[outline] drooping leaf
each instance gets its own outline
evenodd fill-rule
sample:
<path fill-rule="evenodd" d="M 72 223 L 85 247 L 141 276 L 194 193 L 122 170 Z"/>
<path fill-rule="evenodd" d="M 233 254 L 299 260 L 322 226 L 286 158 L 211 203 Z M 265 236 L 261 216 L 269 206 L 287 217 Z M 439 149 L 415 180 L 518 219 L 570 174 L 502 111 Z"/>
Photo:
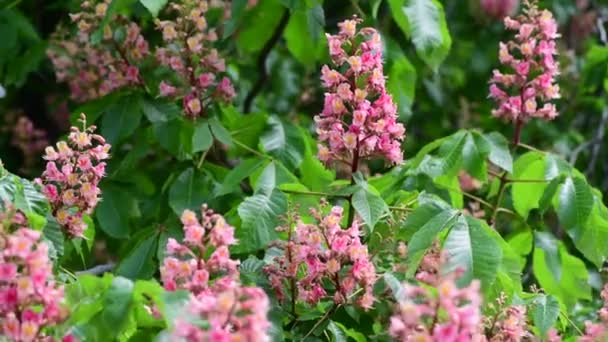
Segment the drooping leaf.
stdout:
<path fill-rule="evenodd" d="M 193 136 L 192 141 L 192 152 L 194 153 L 207 150 L 212 146 L 213 142 L 213 136 L 209 124 L 205 121 L 200 121 L 195 124 Z"/>
<path fill-rule="evenodd" d="M 509 150 L 509 144 L 506 138 L 499 133 L 493 132 L 486 134 L 481 134 L 477 132 L 472 132 L 476 144 L 481 152 L 495 165 L 508 172 L 513 172 L 513 159 Z"/>
<path fill-rule="evenodd" d="M 132 134 L 139 125 L 141 119 L 143 114 L 143 106 L 141 98 L 138 96 L 125 96 L 117 103 L 109 107 L 102 117 L 101 133 L 111 145 L 115 145 Z"/>
<path fill-rule="evenodd" d="M 131 279 L 147 279 L 153 276 L 157 269 L 157 265 L 154 261 L 154 257 L 156 253 L 158 238 L 158 231 L 150 230 L 152 231 L 147 231 L 139 237 L 138 241 L 132 246 L 129 253 L 121 260 L 116 269 L 116 274 Z"/>

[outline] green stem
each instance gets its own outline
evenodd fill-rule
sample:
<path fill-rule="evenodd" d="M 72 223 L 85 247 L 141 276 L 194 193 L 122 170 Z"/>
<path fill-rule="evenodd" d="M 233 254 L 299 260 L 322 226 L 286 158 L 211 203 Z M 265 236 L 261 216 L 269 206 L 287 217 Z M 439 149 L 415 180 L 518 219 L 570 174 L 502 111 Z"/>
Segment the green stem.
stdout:
<path fill-rule="evenodd" d="M 264 154 L 250 147 L 236 139 L 232 138 L 232 141 L 238 146 L 255 155 L 260 157 L 272 160 L 274 159 L 270 156 Z"/>
<path fill-rule="evenodd" d="M 301 195 L 306 195 L 315 196 L 326 197 L 330 198 L 335 197 L 347 198 L 350 196 L 336 194 L 332 194 L 323 192 L 305 191 L 295 190 L 291 190 L 281 189 L 282 192 L 287 193 Z"/>
<path fill-rule="evenodd" d="M 320 320 L 316 322 L 314 326 L 309 330 L 302 340 L 306 340 L 322 323 L 332 314 L 338 309 L 340 305 L 338 305 L 334 304 L 324 315 Z"/>

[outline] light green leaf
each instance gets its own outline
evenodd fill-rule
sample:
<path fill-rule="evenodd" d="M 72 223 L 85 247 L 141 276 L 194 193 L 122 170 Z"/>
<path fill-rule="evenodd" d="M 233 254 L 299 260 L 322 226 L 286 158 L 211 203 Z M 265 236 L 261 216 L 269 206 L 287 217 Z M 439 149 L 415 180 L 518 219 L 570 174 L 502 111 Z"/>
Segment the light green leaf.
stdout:
<path fill-rule="evenodd" d="M 408 242 L 408 259 L 407 263 L 409 271 L 408 276 L 414 275 L 423 256 L 437 238 L 440 232 L 450 228 L 455 224 L 459 214 L 458 210 L 449 209 L 445 209 L 429 203 L 419 207 L 409 215 L 402 228 L 402 231 L 407 231 L 409 236 L 413 230 L 413 234 Z"/>
<path fill-rule="evenodd" d="M 411 107 L 414 101 L 417 75 L 416 70 L 404 54 L 403 56 L 394 61 L 389 70 L 389 75 L 387 83 L 387 89 L 393 96 L 398 107 L 401 120 L 405 120 L 411 116 Z"/>
<path fill-rule="evenodd" d="M 460 216 L 448 234 L 443 247 L 448 255 L 447 269 L 453 271 L 459 268 L 464 269 L 464 275 L 458 280 L 462 284 L 467 284 L 474 279 L 479 279 L 484 290 L 488 289 L 494 281 L 502 258 L 502 250 L 498 242 L 488 232 L 490 229 L 485 222 L 469 216 Z"/>
<path fill-rule="evenodd" d="M 150 12 L 153 17 L 157 17 L 161 9 L 167 4 L 168 0 L 140 0 L 140 1 L 145 8 Z"/>
<path fill-rule="evenodd" d="M 267 193 L 271 191 L 275 188 L 282 184 L 289 183 L 298 183 L 298 178 L 294 175 L 280 163 L 276 161 L 271 161 L 265 168 L 260 175 L 260 176 L 255 179 L 254 184 L 254 190 L 259 191 L 257 190 L 264 189 Z"/>
<path fill-rule="evenodd" d="M 533 306 L 532 313 L 534 324 L 541 332 L 540 336 L 545 336 L 550 328 L 553 327 L 556 322 L 559 315 L 560 309 L 559 303 L 557 299 L 551 295 L 539 294 L 533 299 L 532 304 Z"/>
<path fill-rule="evenodd" d="M 477 132 L 472 132 L 473 136 L 478 147 L 487 158 L 495 165 L 508 172 L 513 172 L 513 159 L 509 150 L 509 144 L 506 138 L 498 132 L 493 132 L 486 134 L 481 134 Z"/>
<path fill-rule="evenodd" d="M 439 1 L 435 0 L 407 0 L 400 3 L 406 3 L 399 9 L 404 12 L 407 19 L 407 27 L 402 23 L 399 28 L 405 29 L 406 35 L 411 36 L 413 42 L 416 48 L 417 53 L 422 59 L 432 70 L 436 72 L 439 66 L 447 56 L 452 43 L 444 13 L 443 7 Z M 398 23 L 404 20 L 399 18 Z"/>
<path fill-rule="evenodd" d="M 241 242 L 236 248 L 241 253 L 247 253 L 266 248 L 270 242 L 278 238 L 278 234 L 275 229 L 279 224 L 279 216 L 285 213 L 287 209 L 287 197 L 277 189 L 267 193 L 263 191 L 245 199 L 238 207 L 238 213 L 241 220 L 241 226 L 237 231 L 237 236 Z"/>
<path fill-rule="evenodd" d="M 539 207 L 540 200 L 548 183 L 540 182 L 514 182 L 512 188 L 513 205 L 517 213 L 521 215 L 524 219 L 527 218 L 531 210 Z M 541 153 L 534 152 L 530 152 L 523 155 L 515 161 L 514 168 L 513 179 L 545 179 L 545 172 L 546 168 L 545 155 Z"/>

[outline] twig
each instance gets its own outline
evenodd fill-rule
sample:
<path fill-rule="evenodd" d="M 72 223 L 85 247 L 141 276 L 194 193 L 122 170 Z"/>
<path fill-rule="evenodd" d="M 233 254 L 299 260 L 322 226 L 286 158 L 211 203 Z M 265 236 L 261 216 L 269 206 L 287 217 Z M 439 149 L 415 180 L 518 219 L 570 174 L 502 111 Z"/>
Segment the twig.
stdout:
<path fill-rule="evenodd" d="M 603 141 L 605 135 L 606 125 L 608 121 L 608 108 L 604 108 L 600 122 L 597 129 L 595 137 L 592 144 L 593 145 L 592 154 L 590 161 L 586 170 L 585 175 L 591 178 L 595 172 L 595 168 L 599 155 L 602 146 L 601 142 Z"/>
<path fill-rule="evenodd" d="M 399 211 L 410 212 L 414 210 L 414 208 L 404 207 L 392 206 L 387 207 L 391 210 Z"/>
<path fill-rule="evenodd" d="M 95 266 L 89 269 L 75 272 L 76 277 L 77 276 L 89 274 L 92 275 L 101 275 L 112 270 L 115 266 L 115 262 L 111 262 L 109 263 Z"/>
<path fill-rule="evenodd" d="M 569 324 L 573 326 L 573 328 L 577 331 L 580 336 L 583 336 L 584 334 L 569 317 L 560 310 L 559 313 L 566 319 Z"/>
<path fill-rule="evenodd" d="M 211 148 L 208 149 L 202 152 L 201 156 L 197 164 L 197 169 L 199 169 L 200 170 L 207 155 Z"/>
<path fill-rule="evenodd" d="M 266 59 L 269 54 L 282 35 L 284 30 L 286 27 L 290 18 L 290 9 L 285 9 L 279 23 L 270 39 L 266 43 L 261 50 L 257 61 L 257 65 L 260 75 L 257 81 L 253 86 L 251 90 L 246 96 L 243 109 L 244 113 L 250 113 L 253 101 L 265 85 L 267 83 L 268 75 L 266 68 Z"/>
<path fill-rule="evenodd" d="M 314 326 L 308 332 L 303 338 L 302 340 L 304 340 L 310 336 L 328 317 L 330 315 L 334 313 L 340 306 L 341 305 L 338 305 L 334 304 L 324 315 L 320 320 L 316 322 Z"/>
<path fill-rule="evenodd" d="M 547 154 L 548 152 L 538 149 L 534 147 L 520 142 L 520 143 L 517 144 L 518 147 L 521 147 L 528 150 L 540 153 Z"/>
<path fill-rule="evenodd" d="M 236 139 L 232 138 L 232 140 L 235 144 L 251 153 L 260 157 L 265 158 L 272 160 L 274 159 L 270 156 L 264 154 L 256 150 L 251 148 L 245 144 Z"/>
<path fill-rule="evenodd" d="M 539 179 L 519 179 L 505 178 L 505 182 L 508 183 L 545 183 L 550 182 L 549 180 Z M 498 173 L 491 170 L 487 170 L 489 174 L 495 177 L 502 177 L 502 175 Z"/>
<path fill-rule="evenodd" d="M 279 190 L 285 193 L 288 193 L 300 195 L 306 195 L 315 196 L 326 197 L 330 198 L 332 197 L 347 198 L 350 196 L 337 194 L 332 194 L 328 193 L 311 191 L 290 190 L 285 189 L 281 189 Z"/>

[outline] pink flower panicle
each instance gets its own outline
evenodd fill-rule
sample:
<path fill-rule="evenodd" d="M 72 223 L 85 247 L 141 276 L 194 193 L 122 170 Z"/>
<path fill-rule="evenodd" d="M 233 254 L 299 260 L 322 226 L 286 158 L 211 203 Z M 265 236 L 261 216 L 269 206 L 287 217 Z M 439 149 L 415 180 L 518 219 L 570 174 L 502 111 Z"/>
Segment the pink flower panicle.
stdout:
<path fill-rule="evenodd" d="M 517 342 L 533 336 L 527 329 L 526 316 L 526 307 L 519 305 L 505 305 L 507 298 L 505 294 L 502 292 L 496 301 L 496 314 L 485 317 L 484 321 L 489 341 Z M 494 308 L 494 305 L 490 305 L 490 308 Z"/>
<path fill-rule="evenodd" d="M 361 242 L 359 225 L 356 220 L 349 229 L 342 229 L 340 225 L 343 215 L 343 208 L 336 206 L 326 215 L 315 209 L 311 209 L 311 214 L 316 220 L 318 224 L 306 224 L 298 219 L 293 232 L 291 227 L 280 227 L 279 230 L 289 230 L 289 241 L 274 243 L 283 250 L 284 254 L 274 259 L 274 263 L 265 267 L 264 271 L 268 275 L 271 285 L 280 301 L 284 301 L 286 298 L 285 291 L 286 286 L 291 292 L 292 300 L 297 300 L 313 305 L 326 298 L 331 298 L 337 304 L 350 304 L 356 293 L 363 292 L 356 298 L 356 304 L 365 309 L 371 308 L 375 300 L 373 293 L 373 286 L 377 279 L 375 268 L 368 253 L 367 246 Z"/>
<path fill-rule="evenodd" d="M 32 230 L 26 227 L 27 221 L 24 215 L 15 211 L 10 203 L 5 203 L 0 212 L 0 336 L 4 336 L 10 341 L 21 341 L 25 342 L 47 340 L 52 339 L 47 335 L 52 327 L 66 319 L 67 313 L 62 303 L 64 295 L 62 287 L 55 283 L 52 271 L 52 265 L 48 256 L 48 246 L 42 241 L 40 232 Z"/>
<path fill-rule="evenodd" d="M 23 157 L 23 162 L 20 171 L 27 174 L 36 166 L 40 156 L 48 144 L 47 134 L 45 130 L 35 128 L 33 122 L 21 112 L 18 111 L 13 113 L 7 113 L 6 127 L 0 127 L 0 132 L 6 131 L 10 131 L 11 136 L 11 145 L 17 148 L 21 153 Z"/>
<path fill-rule="evenodd" d="M 357 164 L 363 158 L 382 157 L 394 164 L 400 164 L 403 159 L 400 145 L 405 136 L 405 127 L 397 121 L 397 106 L 393 103 L 392 96 L 386 92 L 382 60 L 382 42 L 379 34 L 375 29 L 368 27 L 357 30 L 357 25 L 361 20 L 355 18 L 338 24 L 340 30 L 337 35 L 327 35 L 329 50 L 335 70 L 326 65 L 323 66 L 321 79 L 326 90 L 323 111 L 315 117 L 316 129 L 319 137 L 318 154 L 319 159 L 324 162 L 341 161 L 350 165 Z"/>
<path fill-rule="evenodd" d="M 63 226 L 70 237 L 82 237 L 87 225 L 83 222 L 83 214 L 91 214 L 99 201 L 101 192 L 98 186 L 101 179 L 105 174 L 105 160 L 109 158 L 110 145 L 106 143 L 103 137 L 94 133 L 96 126 L 86 127 L 86 116 L 81 113 L 82 130 L 77 127 L 72 127 L 67 142 L 61 141 L 56 144 L 56 148 L 50 146 L 46 148 L 44 158 L 47 162 L 46 168 L 38 182 L 42 184 L 44 193 L 49 201 L 55 218 Z"/>
<path fill-rule="evenodd" d="M 585 322 L 585 334 L 579 338 L 578 342 L 587 342 L 602 341 L 608 339 L 608 284 L 605 284 L 601 292 L 601 298 L 603 299 L 604 303 L 603 307 L 597 312 L 599 320 L 599 322 L 595 323 L 588 321 Z"/>
<path fill-rule="evenodd" d="M 507 16 L 513 14 L 517 8 L 519 4 L 519 0 L 480 0 L 481 8 L 485 14 L 493 18 L 502 19 Z"/>
<path fill-rule="evenodd" d="M 555 105 L 549 101 L 560 98 L 560 87 L 555 83 L 555 79 L 559 74 L 559 64 L 554 57 L 557 53 L 555 39 L 560 36 L 557 32 L 558 26 L 551 12 L 538 9 L 534 0 L 525 0 L 524 14 L 514 18 L 506 17 L 504 20 L 506 28 L 518 32 L 513 40 L 500 44 L 499 55 L 500 62 L 511 69 L 511 73 L 502 74 L 499 70 L 494 70 L 490 88 L 490 96 L 498 103 L 498 108 L 492 111 L 493 116 L 516 122 L 523 122 L 535 117 L 550 120 L 555 118 L 558 114 Z"/>
<path fill-rule="evenodd" d="M 399 298 L 393 315 L 390 319 L 389 334 L 398 341 L 483 341 L 484 337 L 481 328 L 482 317 L 480 309 L 481 304 L 480 283 L 476 279 L 468 287 L 458 288 L 455 284 L 455 276 L 453 275 L 441 276 L 436 279 L 436 284 L 431 287 L 425 286 L 416 286 L 405 283 L 403 287 L 402 298 Z"/>
<path fill-rule="evenodd" d="M 186 115 L 195 118 L 205 114 L 205 109 L 215 100 L 230 102 L 236 95 L 234 88 L 229 78 L 219 76 L 226 71 L 225 61 L 212 45 L 218 38 L 215 29 L 209 25 L 206 15 L 210 5 L 205 1 L 198 1 L 188 0 L 180 3 L 171 3 L 170 8 L 176 15 L 176 20 L 156 20 L 157 27 L 161 32 L 166 46 L 156 49 L 156 57 L 158 62 L 172 69 L 177 76 L 176 82 L 162 81 L 159 86 L 159 92 L 161 96 L 183 98 L 183 107 Z"/>
<path fill-rule="evenodd" d="M 201 210 L 202 218 L 200 222 L 195 212 L 186 209 L 181 216 L 185 237 L 182 244 L 170 237 L 167 246 L 167 255 L 161 268 L 161 279 L 166 290 L 173 291 L 180 289 L 186 289 L 192 294 L 187 307 L 190 314 L 200 317 L 210 324 L 207 328 L 203 328 L 183 318 L 178 319 L 175 323 L 174 336 L 189 341 L 229 341 L 233 340 L 252 341 L 268 341 L 268 329 L 270 325 L 266 315 L 270 307 L 270 303 L 264 291 L 257 287 L 242 286 L 239 281 L 238 261 L 232 260 L 228 248 L 237 242 L 234 236 L 234 228 L 228 224 L 222 216 L 203 205 Z"/>
<path fill-rule="evenodd" d="M 52 38 L 47 54 L 54 66 L 57 81 L 69 84 L 72 99 L 79 102 L 83 102 L 103 96 L 123 87 L 143 84 L 137 65 L 150 54 L 148 42 L 141 34 L 141 29 L 137 24 L 118 14 L 114 14 L 107 22 L 112 24 L 103 25 L 107 10 L 112 0 L 90 0 L 82 2 L 81 7 L 82 11 L 70 15 L 77 27 L 77 35 L 70 34 L 64 30 L 57 31 Z M 91 42 L 92 38 L 101 32 L 101 41 L 95 44 Z"/>

